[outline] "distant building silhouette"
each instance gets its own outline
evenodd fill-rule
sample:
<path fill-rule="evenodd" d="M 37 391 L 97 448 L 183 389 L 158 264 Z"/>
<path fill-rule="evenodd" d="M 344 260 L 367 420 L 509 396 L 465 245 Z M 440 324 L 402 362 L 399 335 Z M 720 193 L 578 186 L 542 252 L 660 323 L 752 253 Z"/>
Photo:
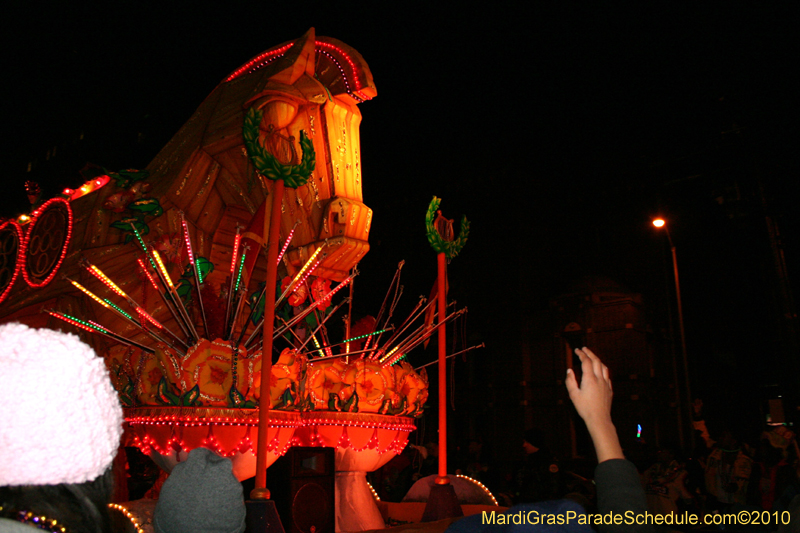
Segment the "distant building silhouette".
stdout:
<path fill-rule="evenodd" d="M 508 340 L 509 345 L 517 344 L 518 348 L 492 357 L 490 361 L 466 363 L 466 379 L 457 379 L 456 404 L 466 406 L 452 413 L 459 420 L 452 429 L 464 432 L 463 440 L 478 435 L 492 447 L 495 462 L 510 462 L 520 453 L 524 430 L 534 427 L 544 429 L 546 436 L 546 445 L 560 457 L 591 457 L 593 453 L 590 439 L 570 401 L 564 383 L 568 361 L 573 357 L 570 347 L 587 346 L 600 355 L 611 371 L 615 393 L 612 414 L 626 452 L 633 456 L 648 446 L 655 447 L 666 441 L 674 442 L 679 439 L 678 422 L 679 398 L 675 391 L 674 356 L 667 331 L 654 332 L 649 324 L 648 315 L 642 296 L 607 278 L 590 275 L 574 282 L 561 294 L 551 298 L 547 309 L 531 309 L 509 323 Z M 639 425 L 643 441 L 637 438 Z"/>

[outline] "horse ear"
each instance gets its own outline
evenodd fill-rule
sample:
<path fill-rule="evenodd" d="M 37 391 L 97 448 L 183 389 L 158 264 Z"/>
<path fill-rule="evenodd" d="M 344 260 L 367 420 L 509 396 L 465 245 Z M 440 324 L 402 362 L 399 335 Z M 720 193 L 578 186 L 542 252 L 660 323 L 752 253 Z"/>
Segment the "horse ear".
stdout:
<path fill-rule="evenodd" d="M 290 64 L 282 71 L 271 77 L 271 80 L 289 85 L 293 85 L 302 75 L 306 74 L 313 78 L 315 71 L 315 46 L 316 40 L 314 27 L 312 27 L 301 37 L 295 41 L 293 45 L 287 52 L 283 59 Z"/>

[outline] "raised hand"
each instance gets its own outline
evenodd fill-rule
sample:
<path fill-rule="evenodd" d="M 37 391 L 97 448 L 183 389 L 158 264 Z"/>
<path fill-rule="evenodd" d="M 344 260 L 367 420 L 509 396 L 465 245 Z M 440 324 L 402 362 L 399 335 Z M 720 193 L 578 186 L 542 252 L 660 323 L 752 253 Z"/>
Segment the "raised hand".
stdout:
<path fill-rule="evenodd" d="M 582 375 L 580 386 L 577 382 L 575 374 L 571 369 L 567 369 L 566 385 L 570 398 L 579 414 L 586 424 L 593 441 L 599 462 L 611 459 L 624 458 L 615 428 L 611 420 L 611 409 L 613 394 L 613 389 L 608 369 L 592 351 L 585 347 L 574 351 L 581 361 Z"/>

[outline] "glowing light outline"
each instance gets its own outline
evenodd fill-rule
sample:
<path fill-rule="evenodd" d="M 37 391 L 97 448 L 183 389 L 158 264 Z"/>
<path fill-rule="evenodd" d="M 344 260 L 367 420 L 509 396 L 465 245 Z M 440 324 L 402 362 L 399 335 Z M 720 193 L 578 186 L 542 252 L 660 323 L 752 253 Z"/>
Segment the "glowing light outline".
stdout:
<path fill-rule="evenodd" d="M 21 255 L 25 256 L 25 264 L 22 268 L 23 277 L 28 285 L 32 288 L 41 288 L 47 285 L 54 279 L 62 264 L 66 256 L 71 239 L 73 227 L 73 214 L 69 203 L 66 199 L 60 198 L 52 198 L 46 202 L 35 211 L 29 222 L 24 242 L 21 248 Z M 26 266 L 28 261 L 27 252 L 30 241 L 32 231 L 40 216 L 54 203 L 61 203 L 66 207 L 67 213 L 67 230 L 66 235 L 60 256 L 55 266 L 49 275 L 42 282 L 38 283 L 33 282 L 29 277 Z"/>
<path fill-rule="evenodd" d="M 25 233 L 20 225 L 15 220 L 8 220 L 0 225 L 0 231 L 4 230 L 9 223 L 16 229 L 18 241 L 17 255 L 14 270 L 11 277 L 11 280 L 5 290 L 0 295 L 0 304 L 4 301 L 10 293 L 13 288 L 21 270 L 24 260 L 22 245 L 25 238 Z"/>
<path fill-rule="evenodd" d="M 315 52 L 321 53 L 330 59 L 337 67 L 342 75 L 345 85 L 347 93 L 352 95 L 355 93 L 358 98 L 365 100 L 370 99 L 361 93 L 363 86 L 358 75 L 358 67 L 349 53 L 333 44 L 315 39 Z M 228 76 L 224 81 L 229 82 L 234 80 L 244 75 L 252 73 L 266 66 L 273 61 L 284 56 L 289 49 L 294 46 L 295 41 L 280 47 L 264 52 L 251 59 Z M 331 50 L 337 53 L 346 60 L 351 70 L 354 90 L 351 90 L 347 74 L 342 66 L 329 50 Z"/>

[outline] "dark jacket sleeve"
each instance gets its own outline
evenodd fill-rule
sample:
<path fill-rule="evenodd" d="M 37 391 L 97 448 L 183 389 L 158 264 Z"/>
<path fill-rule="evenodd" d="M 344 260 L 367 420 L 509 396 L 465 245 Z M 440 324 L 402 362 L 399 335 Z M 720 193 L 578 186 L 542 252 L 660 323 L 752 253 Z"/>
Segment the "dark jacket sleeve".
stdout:
<path fill-rule="evenodd" d="M 629 516 L 643 515 L 647 510 L 647 506 L 645 494 L 641 485 L 640 476 L 635 466 L 629 461 L 622 459 L 611 459 L 598 464 L 595 471 L 598 509 L 601 514 L 605 515 L 611 512 L 614 516 L 619 515 L 625 517 L 627 511 Z M 654 533 L 654 526 L 650 524 L 632 524 L 628 525 L 623 523 L 618 525 L 603 525 L 598 528 L 603 533 Z"/>

